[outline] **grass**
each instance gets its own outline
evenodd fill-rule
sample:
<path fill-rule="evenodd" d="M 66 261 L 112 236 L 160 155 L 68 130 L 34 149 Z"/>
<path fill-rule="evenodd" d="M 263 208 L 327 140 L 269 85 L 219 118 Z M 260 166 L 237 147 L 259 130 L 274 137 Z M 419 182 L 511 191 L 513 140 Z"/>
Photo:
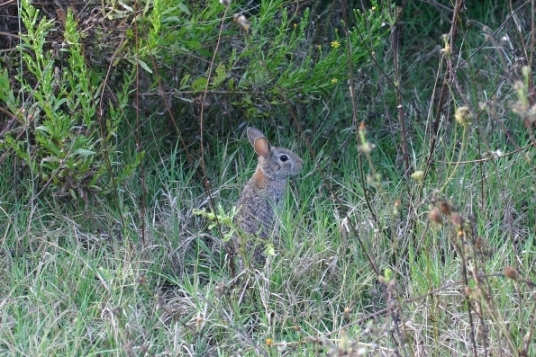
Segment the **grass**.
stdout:
<path fill-rule="evenodd" d="M 397 271 L 390 261 L 401 255 L 383 233 L 376 230 L 359 194 L 351 191 L 353 177 L 340 180 L 341 188 L 349 191 L 345 205 L 349 210 L 347 223 L 337 214 L 329 197 L 318 198 L 316 182 L 306 177 L 295 182 L 286 203 L 288 210 L 283 213 L 282 248 L 265 269 L 247 272 L 247 286 L 229 288 L 230 276 L 219 266 L 221 245 L 216 232 L 205 232 L 201 218 L 191 215 L 191 208 L 207 202 L 201 197 L 196 197 L 177 181 L 160 181 L 165 197 L 146 222 L 149 232 L 145 248 L 140 249 L 136 223 L 116 237 L 85 230 L 68 217 L 34 217 L 30 226 L 24 216 L 11 225 L 25 228 L 9 234 L 3 244 L 2 311 L 1 345 L 5 355 L 92 355 L 113 354 L 142 355 L 145 347 L 151 355 L 182 354 L 210 355 L 261 354 L 308 355 L 346 348 L 362 348 L 380 355 L 394 354 L 393 336 L 388 333 L 395 317 L 401 322 L 399 336 L 404 336 L 409 354 L 418 355 L 430 350 L 444 351 L 438 355 L 470 353 L 470 330 L 489 335 L 488 350 L 498 351 L 492 355 L 509 355 L 503 329 L 515 341 L 523 337 L 505 322 L 515 320 L 522 326 L 532 327 L 531 316 L 515 306 L 531 305 L 532 295 L 529 287 L 498 276 L 484 280 L 492 306 L 480 306 L 487 320 L 469 325 L 460 276 L 460 257 L 452 249 L 451 235 L 440 228 L 427 229 L 426 219 L 421 219 L 415 230 L 417 244 L 409 245 L 406 265 L 410 271 Z M 523 258 L 519 270 L 530 270 L 534 263 L 530 256 L 533 238 L 518 247 L 505 240 L 500 226 L 482 227 L 493 250 L 492 257 L 479 257 L 478 265 L 483 272 L 495 273 Z M 393 286 L 379 284 L 355 238 L 345 225 L 356 222 L 360 238 L 381 269 L 395 269 Z M 403 229 L 403 221 L 394 220 L 379 199 L 375 206 L 383 221 L 393 223 L 392 230 Z M 16 238 L 23 241 L 22 247 L 34 246 L 34 250 L 14 251 Z M 170 165 L 160 170 L 164 177 L 173 176 Z M 340 165 L 352 165 L 350 155 Z M 399 246 L 408 244 L 402 236 Z M 498 206 L 495 215 L 505 210 Z M 408 349 L 418 341 L 414 350 Z M 481 331 L 486 326 L 489 332 Z"/>
<path fill-rule="evenodd" d="M 200 151 L 194 151 L 198 136 L 185 145 L 151 121 L 144 128 L 146 136 L 116 123 L 107 140 L 124 156 L 98 157 L 121 174 L 116 157 L 130 158 L 133 175 L 124 175 L 111 195 L 88 194 L 85 201 L 41 192 L 36 173 L 27 174 L 11 151 L 2 146 L 0 180 L 0 350 L 0 356 L 520 356 L 536 355 L 535 338 L 535 180 L 533 139 L 524 120 L 531 116 L 523 101 L 532 102 L 534 73 L 524 74 L 521 65 L 512 67 L 516 51 L 501 38 L 516 26 L 509 10 L 481 7 L 461 12 L 455 53 L 449 53 L 441 35 L 448 32 L 452 13 L 441 6 L 409 3 L 405 15 L 420 12 L 437 25 L 406 16 L 399 50 L 386 41 L 375 61 L 361 67 L 351 102 L 346 83 L 339 83 L 328 96 L 315 89 L 306 96 L 283 99 L 265 111 L 266 98 L 273 100 L 273 94 L 218 103 L 224 111 L 235 105 L 265 117 L 258 124 L 275 144 L 292 149 L 304 159 L 303 174 L 291 181 L 280 216 L 279 242 L 266 267 L 242 271 L 239 278 L 232 276 L 225 259 L 225 225 L 209 228 L 210 221 L 195 211 L 220 206 L 228 214 L 255 166 L 255 155 L 240 132 L 227 129 L 227 122 L 211 131 L 218 116 L 208 106 L 203 163 L 210 185 L 204 185 Z M 473 124 L 460 125 L 453 119 L 458 108 L 469 107 Z M 263 72 L 266 81 L 286 62 L 283 54 Z M 298 53 L 306 38 L 303 28 L 292 44 Z M 262 49 L 263 37 L 252 38 L 252 49 Z M 529 35 L 521 34 L 527 49 L 532 43 Z M 422 171 L 422 179 L 410 177 L 415 171 Z M 277 13 L 278 7 L 256 10 Z M 145 150 L 141 155 L 133 141 Z"/>

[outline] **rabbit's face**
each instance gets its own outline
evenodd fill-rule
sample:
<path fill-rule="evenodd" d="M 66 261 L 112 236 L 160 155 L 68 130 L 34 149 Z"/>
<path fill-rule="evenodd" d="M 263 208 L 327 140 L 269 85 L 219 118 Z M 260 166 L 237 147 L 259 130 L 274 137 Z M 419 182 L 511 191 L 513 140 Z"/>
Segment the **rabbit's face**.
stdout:
<path fill-rule="evenodd" d="M 273 181 L 282 181 L 290 177 L 298 174 L 302 168 L 303 160 L 291 151 L 287 149 L 271 146 L 268 140 L 262 132 L 254 128 L 248 128 L 248 138 L 255 151 L 259 157 L 259 162 L 258 167 L 266 177 Z"/>
<path fill-rule="evenodd" d="M 259 166 L 263 169 L 263 173 L 272 180 L 276 180 L 285 179 L 299 174 L 302 168 L 303 160 L 291 151 L 287 149 L 274 147 L 270 147 L 270 153 L 268 157 L 259 156 L 259 160 L 265 161 Z"/>

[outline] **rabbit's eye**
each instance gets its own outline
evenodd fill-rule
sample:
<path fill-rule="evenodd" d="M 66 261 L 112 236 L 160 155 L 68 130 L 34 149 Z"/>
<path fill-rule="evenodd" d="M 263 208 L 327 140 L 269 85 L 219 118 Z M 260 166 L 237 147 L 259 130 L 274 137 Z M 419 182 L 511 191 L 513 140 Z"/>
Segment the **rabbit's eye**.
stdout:
<path fill-rule="evenodd" d="M 281 161 L 284 162 L 288 161 L 288 157 L 285 155 L 281 155 L 280 158 Z"/>

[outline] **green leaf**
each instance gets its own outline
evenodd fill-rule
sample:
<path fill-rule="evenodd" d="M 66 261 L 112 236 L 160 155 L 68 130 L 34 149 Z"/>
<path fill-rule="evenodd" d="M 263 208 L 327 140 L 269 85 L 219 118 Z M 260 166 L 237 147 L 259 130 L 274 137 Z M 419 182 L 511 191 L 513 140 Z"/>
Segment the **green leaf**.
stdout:
<path fill-rule="evenodd" d="M 35 130 L 40 131 L 50 134 L 53 132 L 50 128 L 44 125 L 42 125 L 35 128 L 37 129 Z"/>
<path fill-rule="evenodd" d="M 215 72 L 216 74 L 214 78 L 213 79 L 213 83 L 212 83 L 214 88 L 218 87 L 226 78 L 227 76 L 227 71 L 225 65 L 222 63 L 220 63 L 216 69 Z"/>
<path fill-rule="evenodd" d="M 190 78 L 190 74 L 185 74 L 182 78 L 179 85 L 179 90 L 184 90 L 182 89 L 188 88 L 188 86 L 187 84 Z"/>
<path fill-rule="evenodd" d="M 147 71 L 147 72 L 152 74 L 153 72 L 149 67 L 146 62 L 145 62 L 142 60 L 138 58 L 138 62 L 141 67 L 146 71 Z"/>
<path fill-rule="evenodd" d="M 201 77 L 192 82 L 191 86 L 193 90 L 197 91 L 201 91 L 206 89 L 208 81 L 207 78 L 203 77 Z"/>
<path fill-rule="evenodd" d="M 80 148 L 80 149 L 75 150 L 73 153 L 73 155 L 79 155 L 83 157 L 87 157 L 92 156 L 96 154 L 96 152 L 94 151 L 89 150 Z"/>
<path fill-rule="evenodd" d="M 188 15 L 190 15 L 190 12 L 188 8 L 185 4 L 181 3 L 179 3 L 178 6 L 178 8 Z"/>

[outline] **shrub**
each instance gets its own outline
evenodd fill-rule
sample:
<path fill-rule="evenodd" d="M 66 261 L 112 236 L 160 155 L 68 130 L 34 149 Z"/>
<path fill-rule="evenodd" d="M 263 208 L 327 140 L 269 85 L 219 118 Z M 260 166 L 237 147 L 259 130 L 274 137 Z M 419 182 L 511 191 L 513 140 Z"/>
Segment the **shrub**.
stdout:
<path fill-rule="evenodd" d="M 10 84 L 7 69 L 0 71 L 0 97 L 21 125 L 0 142 L 0 149 L 15 153 L 39 179 L 41 189 L 49 188 L 54 195 L 86 198 L 88 192 L 101 192 L 110 189 L 112 180 L 104 177 L 117 165 L 116 135 L 123 116 L 120 111 L 127 103 L 129 86 L 133 78 L 132 74 L 125 75 L 122 85 L 116 92 L 116 102 L 103 106 L 101 102 L 103 86 L 102 74 L 86 65 L 76 21 L 70 9 L 65 19 L 64 41 L 61 48 L 47 48 L 47 38 L 55 26 L 52 20 L 40 19 L 39 12 L 27 1 L 22 2 L 22 20 L 27 32 L 22 38 L 22 43 L 19 48 L 22 62 L 21 71 L 15 80 L 20 87 L 18 95 Z M 141 156 L 117 173 L 119 179 L 126 178 L 139 162 Z"/>

